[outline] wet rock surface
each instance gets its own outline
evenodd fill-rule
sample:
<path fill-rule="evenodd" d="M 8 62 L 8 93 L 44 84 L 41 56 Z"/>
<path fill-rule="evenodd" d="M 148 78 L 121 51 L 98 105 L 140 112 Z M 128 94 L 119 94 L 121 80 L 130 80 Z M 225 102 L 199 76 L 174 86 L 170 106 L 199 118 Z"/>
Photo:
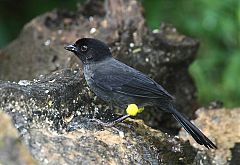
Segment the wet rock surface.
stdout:
<path fill-rule="evenodd" d="M 17 83 L 5 82 L 0 82 L 0 107 L 1 111 L 7 112 L 12 118 L 13 123 L 20 133 L 19 139 L 25 144 L 36 161 L 41 164 L 97 164 L 162 164 L 168 163 L 175 164 L 191 164 L 194 160 L 196 151 L 187 143 L 185 143 L 176 137 L 171 137 L 159 131 L 154 130 L 147 126 L 142 121 L 128 120 L 122 125 L 118 125 L 113 128 L 105 128 L 96 123 L 89 120 L 89 118 L 97 117 L 101 119 L 103 118 L 112 120 L 114 116 L 99 113 L 99 111 L 107 112 L 108 107 L 101 105 L 97 99 L 93 97 L 89 89 L 85 86 L 85 82 L 82 78 L 82 71 L 68 69 L 59 71 L 47 76 L 43 76 L 33 81 L 21 81 Z"/>
<path fill-rule="evenodd" d="M 26 164 L 30 165 L 34 165 L 37 164 L 35 160 L 32 157 L 30 153 L 27 149 L 25 145 L 21 142 L 18 131 L 17 130 L 12 124 L 10 116 L 3 112 L 1 108 L 0 109 L 0 164 L 22 165 L 26 165 Z"/>
<path fill-rule="evenodd" d="M 215 109 L 209 110 L 202 108 L 197 111 L 197 118 L 194 122 L 208 137 L 214 141 L 218 148 L 217 150 L 212 150 L 207 151 L 202 147 L 198 145 L 192 139 L 190 142 L 194 147 L 199 149 L 197 156 L 201 160 L 203 164 L 223 165 L 230 164 L 239 164 L 239 154 L 240 132 L 240 108 L 232 109 Z M 186 140 L 191 138 L 183 129 L 180 133 L 180 137 Z"/>
<path fill-rule="evenodd" d="M 70 66 L 74 68 L 81 66 L 78 59 L 70 53 L 66 52 L 63 48 L 65 44 L 75 42 L 78 38 L 87 37 L 93 37 L 104 41 L 110 46 L 114 56 L 120 60 L 147 74 L 166 88 L 170 93 L 176 97 L 176 102 L 178 109 L 191 118 L 194 113 L 193 109 L 196 109 L 197 105 L 195 93 L 196 91 L 195 86 L 188 72 L 188 67 L 195 57 L 199 44 L 196 40 L 178 33 L 175 28 L 163 23 L 159 29 L 151 30 L 146 26 L 141 5 L 138 1 L 132 0 L 107 0 L 105 1 L 89 1 L 84 5 L 80 6 L 78 10 L 74 12 L 60 10 L 56 10 L 37 17 L 27 24 L 23 29 L 19 37 L 0 52 L 0 80 L 8 80 L 17 81 L 25 79 L 30 80 L 40 75 L 44 75 L 60 69 L 65 68 Z M 151 113 L 145 112 L 141 116 L 148 124 L 155 128 L 159 128 L 161 126 L 165 128 L 177 128 L 176 122 L 169 116 L 152 110 Z"/>

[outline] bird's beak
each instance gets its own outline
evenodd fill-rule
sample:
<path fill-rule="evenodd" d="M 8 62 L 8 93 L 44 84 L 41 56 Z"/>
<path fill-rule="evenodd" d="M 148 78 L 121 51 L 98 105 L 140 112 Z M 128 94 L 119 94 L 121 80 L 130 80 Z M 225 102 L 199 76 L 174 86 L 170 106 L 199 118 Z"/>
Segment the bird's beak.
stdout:
<path fill-rule="evenodd" d="M 69 51 L 76 53 L 77 51 L 76 45 L 75 44 L 71 44 L 64 47 L 64 48 Z"/>

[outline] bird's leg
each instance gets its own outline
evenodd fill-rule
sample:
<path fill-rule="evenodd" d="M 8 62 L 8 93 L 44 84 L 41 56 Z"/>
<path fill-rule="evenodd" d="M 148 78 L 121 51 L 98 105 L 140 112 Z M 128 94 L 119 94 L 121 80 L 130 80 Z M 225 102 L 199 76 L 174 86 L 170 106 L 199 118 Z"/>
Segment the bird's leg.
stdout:
<path fill-rule="evenodd" d="M 113 121 L 109 122 L 104 122 L 98 119 L 91 119 L 91 121 L 94 121 L 103 126 L 110 127 L 114 126 L 114 125 L 119 123 L 126 119 L 127 118 L 131 116 L 135 116 L 139 113 L 140 113 L 144 110 L 143 106 L 142 108 L 140 108 L 135 104 L 129 104 L 126 110 L 127 114 L 128 115 L 125 115 Z M 112 110 L 113 106 L 112 102 L 110 102 L 110 103 L 110 107 Z"/>
<path fill-rule="evenodd" d="M 125 115 L 111 122 L 109 122 L 107 126 L 109 127 L 114 126 L 114 125 L 119 123 L 123 121 L 129 117 L 131 116 L 129 115 Z"/>
<path fill-rule="evenodd" d="M 116 119 L 116 120 L 109 122 L 104 122 L 98 119 L 90 119 L 90 121 L 92 121 L 96 122 L 101 125 L 107 127 L 111 127 L 121 122 L 127 118 L 131 116 L 129 115 L 125 115 L 121 117 Z"/>
<path fill-rule="evenodd" d="M 96 119 L 93 120 L 96 121 L 100 124 L 107 127 L 111 127 L 117 124 L 122 122 L 123 121 L 127 118 L 131 116 L 132 115 L 127 114 L 129 115 L 125 115 L 116 119 L 115 120 L 110 122 L 106 122 L 106 123 L 100 120 Z M 112 100 L 109 105 L 110 110 L 113 111 L 114 110 L 114 106 Z"/>
<path fill-rule="evenodd" d="M 98 119 L 91 119 L 91 121 L 94 121 L 103 126 L 107 127 L 111 127 L 121 122 L 127 118 L 131 116 L 135 116 L 139 113 L 140 113 L 144 110 L 143 106 L 142 108 L 137 108 L 139 107 L 135 104 L 129 104 L 126 110 L 127 114 L 128 115 L 125 115 L 113 121 L 109 122 L 104 122 Z M 113 109 L 113 105 L 111 101 L 110 104 L 110 109 Z"/>

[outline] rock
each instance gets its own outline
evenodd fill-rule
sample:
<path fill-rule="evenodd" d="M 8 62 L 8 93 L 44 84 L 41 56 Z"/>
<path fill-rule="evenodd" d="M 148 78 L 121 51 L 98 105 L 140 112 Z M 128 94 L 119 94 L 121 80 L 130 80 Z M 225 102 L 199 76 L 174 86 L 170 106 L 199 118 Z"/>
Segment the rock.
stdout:
<path fill-rule="evenodd" d="M 234 147 L 231 149 L 231 153 L 232 159 L 231 157 L 230 165 L 234 165 L 239 163 L 240 161 L 240 156 L 239 158 L 240 152 L 240 143 L 235 143 Z"/>
<path fill-rule="evenodd" d="M 193 164 L 196 152 L 189 144 L 184 142 L 178 138 L 169 136 L 166 134 L 146 126 L 142 121 L 128 120 L 123 125 L 119 125 L 109 128 L 102 127 L 98 123 L 89 121 L 89 118 L 97 117 L 103 120 L 113 120 L 116 116 L 111 112 L 107 111 L 108 107 L 103 104 L 95 97 L 93 97 L 91 92 L 86 86 L 81 70 L 65 69 L 46 76 L 42 76 L 34 81 L 20 81 L 16 83 L 0 81 L 0 107 L 1 111 L 7 112 L 12 118 L 13 123 L 20 133 L 20 139 L 25 144 L 36 161 L 40 164 L 149 164 Z"/>
<path fill-rule="evenodd" d="M 34 79 L 33 81 L 21 80 L 17 83 L 0 81 L 0 94 L 1 92 L 0 104 L 2 108 L 12 116 L 15 122 L 17 128 L 26 127 L 21 125 L 28 122 L 28 120 L 33 120 L 32 118 L 36 116 L 39 120 L 50 121 L 49 123 L 44 123 L 56 130 L 61 131 L 66 124 L 65 123 L 66 118 L 73 116 L 80 115 L 84 116 L 92 115 L 94 111 L 94 107 L 92 102 L 94 102 L 94 98 L 88 88 L 83 78 L 82 72 L 78 70 L 72 70 L 68 69 L 66 70 L 62 70 L 54 73 L 49 76 L 42 76 L 38 79 Z M 27 108 L 31 110 L 25 109 Z"/>
<path fill-rule="evenodd" d="M 237 149 L 238 146 L 236 145 L 240 143 L 240 108 L 232 109 L 221 109 L 207 110 L 202 108 L 197 111 L 197 119 L 193 122 L 211 139 L 212 139 L 215 144 L 217 144 L 218 150 L 208 150 L 198 145 L 192 140 L 189 141 L 194 147 L 199 149 L 198 154 L 197 152 L 198 162 L 202 161 L 203 164 L 224 165 L 229 164 L 229 162 L 235 162 L 239 157 L 239 153 L 236 157 Z M 185 131 L 180 131 L 180 137 L 186 140 L 191 138 L 187 135 Z"/>
<path fill-rule="evenodd" d="M 37 164 L 30 154 L 26 147 L 21 143 L 17 129 L 13 126 L 11 119 L 7 114 L 3 112 L 1 108 L 0 109 L 0 164 L 22 165 L 24 165 L 28 164 L 29 165 L 33 165 Z"/>
<path fill-rule="evenodd" d="M 188 67 L 195 57 L 199 44 L 196 40 L 178 33 L 175 28 L 163 23 L 159 29 L 151 30 L 146 26 L 142 8 L 140 2 L 133 0 L 129 1 L 125 0 L 107 0 L 104 2 L 91 0 L 79 8 L 77 12 L 72 12 L 60 10 L 55 10 L 35 18 L 24 27 L 19 37 L 0 52 L 0 79 L 5 80 L 19 81 L 24 79 L 30 80 L 40 75 L 44 75 L 69 66 L 75 68 L 81 65 L 76 57 L 64 50 L 64 44 L 75 42 L 78 38 L 87 37 L 92 37 L 100 39 L 109 44 L 115 57 L 124 62 L 142 71 L 150 76 L 165 87 L 170 93 L 176 97 L 176 102 L 178 109 L 188 116 L 192 116 L 197 106 L 196 95 L 195 96 L 196 88 L 188 72 Z M 151 113 L 145 112 L 143 113 L 142 117 L 147 123 L 155 128 L 162 126 L 172 127 L 176 128 L 176 122 L 169 116 L 160 114 L 154 111 Z"/>

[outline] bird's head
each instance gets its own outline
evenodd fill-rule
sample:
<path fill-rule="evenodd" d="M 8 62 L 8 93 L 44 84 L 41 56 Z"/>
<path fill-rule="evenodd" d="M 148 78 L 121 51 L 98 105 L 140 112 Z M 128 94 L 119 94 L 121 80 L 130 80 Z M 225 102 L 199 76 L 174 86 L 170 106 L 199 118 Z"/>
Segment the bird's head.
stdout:
<path fill-rule="evenodd" d="M 103 60 L 107 58 L 112 57 L 110 50 L 106 44 L 99 40 L 91 38 L 83 38 L 78 40 L 73 44 L 71 44 L 64 47 L 65 49 L 74 53 L 83 63 L 84 64 L 86 64 Z"/>

